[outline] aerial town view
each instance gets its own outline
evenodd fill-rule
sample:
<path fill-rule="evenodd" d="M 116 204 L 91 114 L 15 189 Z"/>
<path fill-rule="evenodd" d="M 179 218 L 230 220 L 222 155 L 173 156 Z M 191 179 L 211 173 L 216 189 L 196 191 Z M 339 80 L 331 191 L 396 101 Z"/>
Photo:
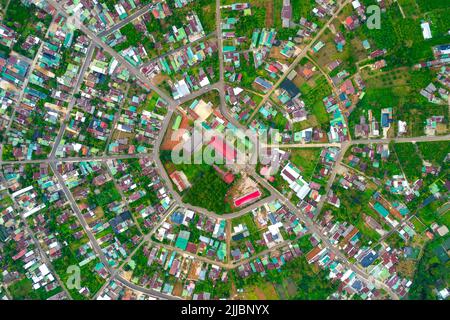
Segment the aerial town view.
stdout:
<path fill-rule="evenodd" d="M 0 0 L 0 300 L 151 300 L 156 304 L 164 300 L 239 300 L 450 300 L 450 1 L 441 0 Z"/>

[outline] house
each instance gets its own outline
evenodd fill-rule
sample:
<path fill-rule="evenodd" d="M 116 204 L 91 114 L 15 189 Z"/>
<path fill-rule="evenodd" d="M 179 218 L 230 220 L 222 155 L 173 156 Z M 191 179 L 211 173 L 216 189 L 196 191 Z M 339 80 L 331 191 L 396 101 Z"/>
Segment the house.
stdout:
<path fill-rule="evenodd" d="M 263 91 L 267 91 L 271 89 L 273 85 L 273 83 L 264 79 L 260 77 L 257 77 L 254 82 L 254 83 L 263 89 Z"/>
<path fill-rule="evenodd" d="M 183 171 L 174 171 L 171 175 L 170 173 L 170 177 L 176 186 L 180 193 L 181 192 L 182 192 L 191 186 L 186 176 Z"/>
<path fill-rule="evenodd" d="M 255 191 L 249 193 L 234 200 L 234 203 L 235 207 L 240 207 L 252 202 L 260 198 L 262 194 L 259 190 L 255 190 Z"/>
<path fill-rule="evenodd" d="M 281 177 L 289 183 L 289 187 L 293 190 L 300 199 L 304 199 L 311 190 L 307 182 L 302 179 L 300 170 L 290 163 L 289 163 L 281 170 Z"/>
<path fill-rule="evenodd" d="M 293 98 L 299 95 L 300 93 L 299 89 L 298 88 L 291 80 L 286 79 L 281 83 L 280 87 L 284 90 Z"/>
<path fill-rule="evenodd" d="M 423 22 L 421 25 L 421 26 L 423 37 L 426 41 L 427 40 L 432 38 L 432 36 L 430 27 L 429 22 Z"/>
<path fill-rule="evenodd" d="M 291 23 L 292 15 L 292 7 L 290 1 L 291 0 L 283 0 L 283 5 L 281 13 L 282 25 L 283 28 L 289 28 Z"/>
<path fill-rule="evenodd" d="M 223 157 L 229 162 L 234 162 L 236 158 L 237 154 L 237 152 L 235 148 L 230 146 L 230 145 L 221 138 L 217 136 L 214 136 L 211 140 L 209 144 Z"/>

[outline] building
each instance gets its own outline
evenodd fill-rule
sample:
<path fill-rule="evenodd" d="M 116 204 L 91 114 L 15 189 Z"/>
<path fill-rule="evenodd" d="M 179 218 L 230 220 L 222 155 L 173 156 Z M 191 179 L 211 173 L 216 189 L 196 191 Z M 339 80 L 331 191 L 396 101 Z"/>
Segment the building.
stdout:
<path fill-rule="evenodd" d="M 234 201 L 235 208 L 236 207 L 240 207 L 252 202 L 261 197 L 262 193 L 258 190 L 252 192 L 238 198 Z"/>
<path fill-rule="evenodd" d="M 432 37 L 430 26 L 428 22 L 425 22 L 421 24 L 422 34 L 423 32 L 423 37 L 425 40 L 433 38 Z"/>
<path fill-rule="evenodd" d="M 237 154 L 237 152 L 234 147 L 229 146 L 229 144 L 219 137 L 216 136 L 211 139 L 210 144 L 221 156 L 225 157 L 226 160 L 233 163 L 236 158 Z"/>
<path fill-rule="evenodd" d="M 283 28 L 289 28 L 291 24 L 292 14 L 292 7 L 290 1 L 291 0 L 283 0 L 283 5 L 281 13 L 282 25 Z"/>
<path fill-rule="evenodd" d="M 311 190 L 307 182 L 302 179 L 300 170 L 294 166 L 290 162 L 282 169 L 281 174 L 282 178 L 289 183 L 289 187 L 295 192 L 298 198 L 303 200 Z"/>

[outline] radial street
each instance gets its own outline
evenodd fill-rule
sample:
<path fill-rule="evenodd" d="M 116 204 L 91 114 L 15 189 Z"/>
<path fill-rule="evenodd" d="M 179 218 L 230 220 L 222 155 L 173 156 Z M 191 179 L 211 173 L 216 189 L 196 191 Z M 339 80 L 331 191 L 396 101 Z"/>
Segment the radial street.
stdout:
<path fill-rule="evenodd" d="M 308 229 L 321 239 L 321 245 L 329 249 L 347 267 L 356 273 L 363 281 L 372 283 L 379 288 L 383 289 L 394 299 L 399 299 L 398 295 L 385 284 L 375 279 L 364 270 L 355 264 L 349 262 L 345 255 L 334 245 L 330 241 L 318 225 L 295 206 L 282 194 L 256 172 L 254 166 L 246 165 L 246 173 L 271 192 L 270 195 L 242 210 L 228 214 L 220 214 L 187 204 L 184 204 L 181 197 L 173 187 L 172 183 L 159 157 L 159 151 L 172 116 L 179 105 L 213 90 L 217 90 L 220 98 L 220 110 L 223 116 L 236 127 L 242 130 L 246 129 L 229 112 L 225 99 L 224 63 L 221 23 L 220 0 L 216 0 L 216 31 L 206 37 L 216 34 L 218 39 L 219 63 L 220 77 L 217 83 L 207 86 L 177 101 L 172 98 L 164 91 L 150 81 L 140 70 L 129 63 L 117 52 L 103 42 L 101 38 L 111 34 L 146 13 L 153 7 L 153 3 L 147 4 L 109 29 L 96 34 L 79 21 L 79 27 L 91 40 L 86 56 L 79 73 L 72 94 L 73 96 L 79 89 L 94 52 L 95 47 L 99 47 L 113 57 L 122 65 L 141 83 L 148 89 L 154 91 L 168 103 L 168 112 L 163 121 L 160 132 L 151 153 L 119 155 L 109 155 L 86 157 L 68 157 L 56 159 L 57 150 L 63 137 L 67 122 L 70 118 L 70 113 L 76 102 L 76 98 L 72 96 L 67 108 L 66 115 L 56 138 L 49 158 L 43 159 L 16 161 L 0 161 L 0 165 L 17 164 L 31 164 L 48 163 L 56 177 L 72 209 L 89 239 L 94 251 L 109 273 L 109 280 L 115 280 L 129 288 L 159 299 L 180 299 L 151 289 L 144 288 L 125 279 L 120 274 L 122 268 L 142 246 L 148 243 L 152 243 L 151 236 L 171 213 L 180 205 L 214 218 L 229 220 L 243 215 L 265 204 L 275 200 L 279 200 L 298 216 Z M 122 263 L 119 267 L 113 268 L 108 261 L 79 208 L 75 199 L 66 185 L 63 176 L 57 171 L 57 163 L 64 162 L 99 161 L 139 158 L 148 157 L 154 161 L 156 169 L 173 197 L 174 202 L 164 216 L 147 235 L 143 236 L 140 243 Z M 350 146 L 361 144 L 384 143 L 396 143 L 446 141 L 450 139 L 450 135 L 440 136 L 406 137 L 374 139 L 361 139 L 338 143 L 298 144 L 268 144 L 261 147 L 276 148 L 316 148 L 337 147 L 341 149 L 331 173 L 325 189 L 327 195 L 341 166 L 342 159 Z M 263 97 L 260 106 L 266 102 L 278 86 L 306 55 L 311 46 L 317 41 L 333 20 L 350 1 L 346 0 L 342 2 L 334 14 L 316 35 L 309 45 L 305 47 L 268 93 Z M 233 268 L 248 261 L 244 259 L 236 263 L 224 263 L 193 255 L 171 246 L 159 243 L 155 244 L 208 263 L 216 264 L 225 268 Z M 67 18 L 71 17 L 63 8 L 61 3 L 54 0 L 46 0 L 50 5 L 54 7 L 57 12 Z M 42 42 L 30 70 L 34 69 L 43 46 Z M 289 244 L 286 242 L 259 254 L 265 254 Z M 327 196 L 323 196 L 317 207 L 317 212 L 321 211 Z M 27 78 L 21 91 L 17 103 L 19 104 L 29 79 Z M 15 111 L 14 111 L 6 132 L 10 129 Z M 255 115 L 259 107 L 257 107 L 251 118 Z M 121 192 L 122 199 L 126 199 L 125 195 Z M 32 233 L 33 240 L 39 244 Z M 48 259 L 44 252 L 43 259 Z"/>

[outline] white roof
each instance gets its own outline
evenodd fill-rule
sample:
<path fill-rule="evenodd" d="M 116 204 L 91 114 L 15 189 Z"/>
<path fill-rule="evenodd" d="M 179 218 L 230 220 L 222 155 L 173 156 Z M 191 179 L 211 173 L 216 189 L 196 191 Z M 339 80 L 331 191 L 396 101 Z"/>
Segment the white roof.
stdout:
<path fill-rule="evenodd" d="M 46 265 L 45 264 L 41 264 L 43 265 L 39 266 L 39 269 L 43 276 L 44 276 L 50 273 L 50 271 Z"/>
<path fill-rule="evenodd" d="M 32 184 L 31 186 L 29 186 L 13 193 L 11 196 L 14 198 L 28 191 L 33 189 L 33 188 Z"/>
<path fill-rule="evenodd" d="M 354 9 L 356 9 L 360 7 L 361 5 L 359 1 L 357 0 L 356 0 L 352 2 L 352 5 Z"/>
<path fill-rule="evenodd" d="M 176 90 L 177 88 L 178 96 L 179 98 L 183 97 L 191 93 L 184 79 L 183 79 L 176 83 L 175 86 Z"/>
<path fill-rule="evenodd" d="M 200 86 L 203 87 L 209 85 L 210 83 L 209 79 L 205 76 L 200 82 Z"/>
<path fill-rule="evenodd" d="M 427 22 L 425 22 L 421 24 L 421 26 L 423 34 L 424 39 L 431 39 L 432 37 L 429 23 Z"/>
<path fill-rule="evenodd" d="M 237 87 L 233 89 L 234 96 L 235 95 L 239 95 L 242 91 L 243 93 L 243 89 L 239 87 Z"/>

